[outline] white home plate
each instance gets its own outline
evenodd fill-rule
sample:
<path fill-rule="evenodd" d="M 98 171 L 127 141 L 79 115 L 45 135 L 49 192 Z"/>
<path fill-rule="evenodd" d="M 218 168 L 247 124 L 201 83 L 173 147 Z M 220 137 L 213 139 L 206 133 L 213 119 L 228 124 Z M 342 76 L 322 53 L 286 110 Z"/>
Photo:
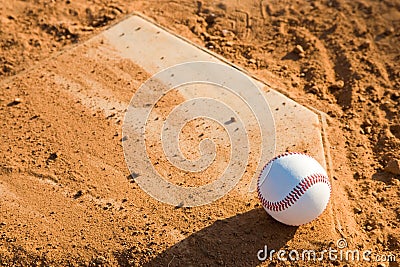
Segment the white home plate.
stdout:
<path fill-rule="evenodd" d="M 324 148 L 323 116 L 299 104 L 261 82 L 251 77 L 224 59 L 156 25 L 139 15 L 132 15 L 86 42 L 56 56 L 38 69 L 42 74 L 40 78 L 46 80 L 46 85 L 51 84 L 53 90 L 62 90 L 93 111 L 101 111 L 118 125 L 122 125 L 123 134 L 122 138 L 127 165 L 141 187 L 149 194 L 161 201 L 178 206 L 197 206 L 210 203 L 223 196 L 234 188 L 243 196 L 255 195 L 256 180 L 263 166 L 275 155 L 288 151 L 305 152 L 318 160 L 329 171 L 329 156 Z M 154 176 L 164 177 L 154 181 Z"/>

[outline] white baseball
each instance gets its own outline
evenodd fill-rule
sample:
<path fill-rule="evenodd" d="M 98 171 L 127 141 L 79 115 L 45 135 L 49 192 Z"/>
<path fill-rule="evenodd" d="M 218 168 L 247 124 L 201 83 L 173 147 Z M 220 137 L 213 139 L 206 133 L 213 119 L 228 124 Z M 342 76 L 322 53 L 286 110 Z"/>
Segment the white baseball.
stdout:
<path fill-rule="evenodd" d="M 298 226 L 309 222 L 318 217 L 325 209 L 330 199 L 331 187 L 328 176 L 324 168 L 313 158 L 307 155 L 299 153 L 286 153 L 272 159 L 264 168 L 259 177 L 257 185 L 258 196 L 261 201 L 264 208 L 272 217 L 281 222 L 288 225 Z"/>

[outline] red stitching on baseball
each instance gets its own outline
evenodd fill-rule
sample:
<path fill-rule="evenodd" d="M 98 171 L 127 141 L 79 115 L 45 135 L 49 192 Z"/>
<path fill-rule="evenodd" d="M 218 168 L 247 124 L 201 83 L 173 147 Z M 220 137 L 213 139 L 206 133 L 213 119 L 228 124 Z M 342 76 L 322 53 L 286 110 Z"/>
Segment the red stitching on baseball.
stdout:
<path fill-rule="evenodd" d="M 263 206 L 268 209 L 272 211 L 282 211 L 288 208 L 294 204 L 310 187 L 318 183 L 324 183 L 328 185 L 330 192 L 331 190 L 331 186 L 328 178 L 323 174 L 314 174 L 304 178 L 300 182 L 285 198 L 281 200 L 276 202 L 272 202 L 265 199 L 262 194 L 258 185 L 257 188 L 257 192 Z"/>
<path fill-rule="evenodd" d="M 268 209 L 272 211 L 282 211 L 288 208 L 294 204 L 309 188 L 315 184 L 320 183 L 324 183 L 328 185 L 330 191 L 331 193 L 331 186 L 329 180 L 327 176 L 323 174 L 313 174 L 302 179 L 298 185 L 294 188 L 291 191 L 285 198 L 281 200 L 276 202 L 272 202 L 265 199 L 262 194 L 260 190 L 260 178 L 267 166 L 277 159 L 289 155 L 302 155 L 310 157 L 309 155 L 303 153 L 293 152 L 287 152 L 277 156 L 270 160 L 263 168 L 259 176 L 257 186 L 257 190 L 258 196 L 263 206 Z"/>

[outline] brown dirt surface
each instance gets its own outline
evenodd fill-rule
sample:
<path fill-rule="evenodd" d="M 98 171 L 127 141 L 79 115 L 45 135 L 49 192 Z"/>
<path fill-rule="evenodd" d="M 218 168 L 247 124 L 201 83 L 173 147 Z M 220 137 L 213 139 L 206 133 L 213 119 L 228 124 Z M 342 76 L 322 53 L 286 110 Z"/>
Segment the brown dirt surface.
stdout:
<path fill-rule="evenodd" d="M 320 251 L 334 244 L 338 238 L 344 237 L 352 248 L 369 249 L 379 254 L 397 254 L 397 262 L 385 262 L 383 266 L 398 267 L 400 256 L 400 155 L 400 1 L 368 0 L 281 1 L 277 0 L 210 1 L 36 0 L 3 0 L 0 6 L 0 198 L 0 266 L 293 266 L 301 266 L 313 264 L 308 262 L 258 261 L 256 252 L 265 245 L 275 249 L 315 249 Z M 250 198 L 237 189 L 209 206 L 191 208 L 172 207 L 154 200 L 139 188 L 124 161 L 121 140 L 121 117 L 125 111 L 122 105 L 149 75 L 139 67 L 127 61 L 110 62 L 110 68 L 100 69 L 93 58 L 81 56 L 86 48 L 76 47 L 134 11 L 142 13 L 173 32 L 228 59 L 258 77 L 276 86 L 282 92 L 302 104 L 316 108 L 328 114 L 328 135 L 333 163 L 333 202 L 340 228 L 336 227 L 324 216 L 304 226 L 290 228 L 275 221 L 265 213 L 255 195 Z M 88 84 L 79 84 L 77 77 L 109 87 L 114 93 L 105 99 L 115 105 L 96 112 L 88 108 L 97 97 L 86 98 Z M 382 263 L 326 261 L 325 266 L 377 266 Z M 159 107 L 160 116 L 180 99 L 175 97 Z M 139 82 L 131 83 L 111 66 L 116 65 Z M 81 69 L 64 69 L 72 59 L 78 61 Z M 183 130 L 183 134 L 196 139 L 198 133 Z M 83 96 L 78 102 L 71 94 Z M 188 184 L 182 176 L 178 180 L 183 184 Z M 53 61 L 55 54 L 60 61 Z"/>

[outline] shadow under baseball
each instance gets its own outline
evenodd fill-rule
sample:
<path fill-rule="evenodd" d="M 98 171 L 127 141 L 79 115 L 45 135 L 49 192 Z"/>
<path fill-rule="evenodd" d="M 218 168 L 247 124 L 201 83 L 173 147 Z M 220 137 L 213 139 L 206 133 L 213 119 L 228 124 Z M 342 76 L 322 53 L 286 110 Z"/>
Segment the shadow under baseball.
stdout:
<path fill-rule="evenodd" d="M 267 245 L 269 250 L 274 249 L 277 251 L 285 245 L 294 235 L 298 227 L 288 226 L 282 224 L 276 221 L 266 214 L 262 208 L 258 208 L 242 214 L 222 220 L 218 220 L 211 225 L 195 233 L 161 253 L 149 262 L 143 265 L 147 267 L 154 266 L 167 266 L 171 267 L 178 266 L 255 266 L 261 264 L 257 256 L 257 252 L 262 249 Z"/>

